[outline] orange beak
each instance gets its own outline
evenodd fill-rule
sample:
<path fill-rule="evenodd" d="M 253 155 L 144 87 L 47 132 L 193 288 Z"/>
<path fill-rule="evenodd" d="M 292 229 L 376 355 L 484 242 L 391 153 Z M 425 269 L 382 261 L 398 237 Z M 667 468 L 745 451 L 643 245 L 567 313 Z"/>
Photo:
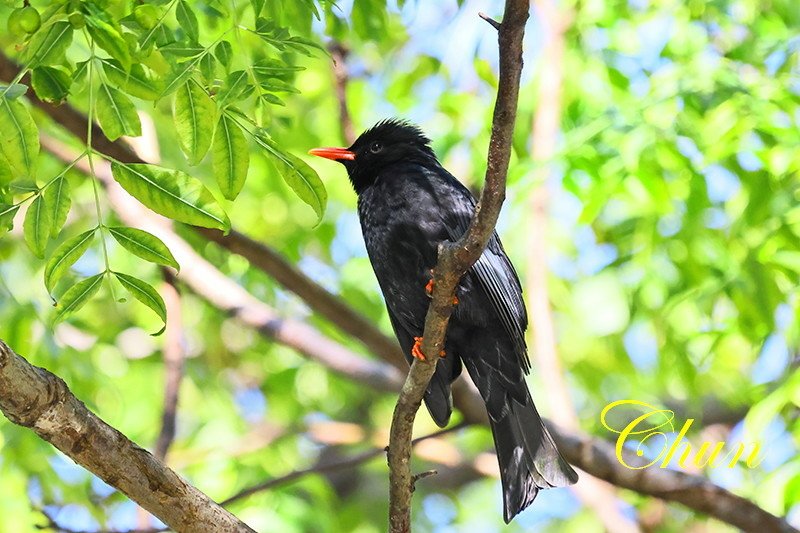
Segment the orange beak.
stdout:
<path fill-rule="evenodd" d="M 329 147 L 325 147 L 323 148 L 316 148 L 309 151 L 309 154 L 336 161 L 343 160 L 355 160 L 355 153 L 345 148 Z"/>

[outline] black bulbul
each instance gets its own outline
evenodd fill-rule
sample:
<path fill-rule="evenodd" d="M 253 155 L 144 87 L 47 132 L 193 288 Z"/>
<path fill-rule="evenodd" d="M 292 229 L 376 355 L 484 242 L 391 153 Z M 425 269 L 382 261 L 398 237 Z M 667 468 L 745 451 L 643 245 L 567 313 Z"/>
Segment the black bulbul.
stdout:
<path fill-rule="evenodd" d="M 464 365 L 486 404 L 498 458 L 504 497 L 504 518 L 507 523 L 532 502 L 540 489 L 575 484 L 579 476 L 561 456 L 537 412 L 524 379 L 530 368 L 524 334 L 528 324 L 521 284 L 496 232 L 480 258 L 461 280 L 456 291 L 457 302 L 447 332 L 444 357 L 440 358 L 424 398 L 431 416 L 441 428 L 447 425 L 452 411 L 451 382 L 459 376 Z M 394 331 L 409 363 L 413 357 L 425 358 L 420 349 L 431 286 L 432 270 L 436 265 L 439 242 L 458 240 L 467 229 L 477 204 L 470 191 L 439 164 L 428 139 L 419 128 L 405 121 L 384 120 L 365 132 L 348 148 L 317 148 L 308 153 L 343 163 L 358 197 L 358 212 L 368 255 L 383 294 Z"/>

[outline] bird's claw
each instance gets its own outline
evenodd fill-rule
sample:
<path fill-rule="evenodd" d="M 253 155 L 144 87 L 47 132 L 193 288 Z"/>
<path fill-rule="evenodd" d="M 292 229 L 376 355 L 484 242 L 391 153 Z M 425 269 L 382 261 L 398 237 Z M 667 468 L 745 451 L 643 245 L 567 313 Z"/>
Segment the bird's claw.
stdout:
<path fill-rule="evenodd" d="M 425 291 L 428 298 L 432 298 L 434 285 L 434 269 L 430 269 L 431 278 L 428 282 L 425 287 Z M 454 306 L 459 304 L 459 300 L 457 296 L 453 295 L 452 305 Z"/>
<path fill-rule="evenodd" d="M 423 337 L 414 337 L 415 342 L 413 346 L 411 351 L 411 355 L 416 359 L 422 361 L 426 361 L 427 359 L 423 352 L 422 353 L 421 346 L 423 341 Z M 443 358 L 447 355 L 445 350 L 441 350 L 439 353 L 439 357 Z"/>
<path fill-rule="evenodd" d="M 426 358 L 421 349 L 421 344 L 424 337 L 414 337 L 415 342 L 413 346 L 411 351 L 411 355 L 415 358 L 421 361 L 425 361 Z"/>

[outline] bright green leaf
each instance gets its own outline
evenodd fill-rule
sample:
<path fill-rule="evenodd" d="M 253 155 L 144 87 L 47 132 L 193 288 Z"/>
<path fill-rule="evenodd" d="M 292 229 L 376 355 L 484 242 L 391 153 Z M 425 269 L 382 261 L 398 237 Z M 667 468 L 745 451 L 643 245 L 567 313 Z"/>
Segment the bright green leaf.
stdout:
<path fill-rule="evenodd" d="M 23 176 L 31 176 L 36 158 L 39 152 L 39 138 L 37 128 L 26 106 L 18 100 L 9 101 L 5 98 L 0 98 L 0 146 L 0 150 L 7 161 L 14 170 Z"/>
<path fill-rule="evenodd" d="M 166 315 L 166 306 L 160 294 L 149 284 L 135 277 L 114 271 L 114 274 L 122 286 L 129 291 L 131 295 L 151 309 L 157 314 L 166 325 L 167 316 Z M 164 331 L 164 327 L 160 330 L 152 335 L 159 335 Z"/>
<path fill-rule="evenodd" d="M 249 77 L 246 71 L 242 70 L 231 72 L 227 77 L 224 85 L 217 95 L 217 101 L 220 107 L 232 102 L 238 102 L 242 97 L 249 85 Z"/>
<path fill-rule="evenodd" d="M 70 188 L 69 183 L 65 177 L 61 176 L 54 181 L 47 189 L 45 193 L 49 209 L 51 209 L 51 229 L 50 236 L 53 238 L 57 237 L 66 220 L 71 204 Z"/>
<path fill-rule="evenodd" d="M 53 103 L 60 103 L 68 96 L 70 87 L 72 80 L 69 74 L 59 67 L 40 66 L 32 71 L 31 78 L 31 84 L 37 96 L 42 100 Z"/>
<path fill-rule="evenodd" d="M 67 21 L 58 21 L 51 24 L 47 30 L 41 29 L 34 34 L 23 57 L 24 62 L 31 68 L 35 68 L 41 65 L 53 65 L 58 64 L 63 60 L 65 52 L 72 40 L 73 28 Z"/>
<path fill-rule="evenodd" d="M 324 213 L 327 201 L 327 192 L 321 180 L 315 171 L 303 161 L 296 157 L 279 149 L 276 143 L 265 131 L 261 130 L 255 134 L 255 139 L 259 145 L 263 147 L 270 156 L 278 171 L 300 199 L 312 207 L 320 221 Z"/>
<path fill-rule="evenodd" d="M 86 16 L 87 28 L 89 33 L 94 39 L 98 46 L 108 53 L 111 57 L 119 62 L 126 71 L 130 68 L 132 61 L 130 52 L 127 45 L 118 28 L 106 21 L 94 15 Z"/>
<path fill-rule="evenodd" d="M 219 62 L 227 69 L 230 66 L 233 55 L 232 45 L 226 40 L 222 41 L 215 47 L 214 54 Z"/>
<path fill-rule="evenodd" d="M 23 227 L 25 240 L 31 251 L 38 257 L 43 258 L 45 250 L 50 234 L 52 223 L 52 211 L 47 202 L 46 196 L 40 195 L 33 200 L 26 213 Z"/>
<path fill-rule="evenodd" d="M 180 0 L 177 5 L 176 12 L 176 18 L 179 25 L 190 39 L 195 42 L 199 40 L 199 30 L 197 18 L 189 5 L 184 0 Z"/>
<path fill-rule="evenodd" d="M 141 258 L 154 263 L 169 266 L 179 270 L 180 266 L 166 245 L 157 237 L 143 230 L 127 227 L 108 227 L 109 231 L 121 246 L 130 252 Z"/>
<path fill-rule="evenodd" d="M 101 83 L 96 104 L 97 119 L 106 136 L 112 141 L 124 135 L 135 136 L 141 135 L 141 124 L 135 107 L 128 97 L 116 90 L 105 84 Z"/>
<path fill-rule="evenodd" d="M 249 164 L 249 150 L 247 142 L 239 126 L 231 119 L 223 115 L 220 119 L 214 137 L 212 153 L 212 167 L 221 191 L 227 199 L 234 200 L 242 189 L 247 175 Z"/>
<path fill-rule="evenodd" d="M 189 80 L 176 93 L 174 108 L 174 118 L 179 141 L 182 148 L 188 159 L 190 164 L 195 165 L 201 161 L 210 147 L 212 140 L 215 120 L 216 106 L 203 88 L 193 80 Z"/>
<path fill-rule="evenodd" d="M 156 100 L 160 97 L 163 90 L 163 82 L 159 79 L 146 73 L 145 69 L 140 64 L 133 64 L 128 72 L 116 61 L 108 59 L 103 59 L 102 62 L 104 72 L 109 82 L 132 96 L 146 100 Z"/>
<path fill-rule="evenodd" d="M 45 266 L 44 277 L 44 282 L 48 291 L 52 291 L 53 288 L 58 281 L 77 260 L 82 256 L 89 247 L 95 235 L 96 227 L 90 230 L 80 234 L 65 241 L 59 245 L 48 260 Z"/>
<path fill-rule="evenodd" d="M 0 236 L 11 230 L 13 227 L 13 220 L 16 214 L 19 209 L 19 205 L 12 205 L 0 204 Z"/>
<path fill-rule="evenodd" d="M 56 322 L 61 321 L 81 308 L 99 289 L 105 273 L 101 273 L 94 276 L 84 279 L 66 291 L 56 305 L 57 311 L 55 318 Z"/>
<path fill-rule="evenodd" d="M 125 190 L 155 212 L 180 222 L 205 227 L 217 228 L 226 231 L 230 229 L 230 221 L 209 190 L 199 181 L 182 172 L 145 164 L 123 164 L 114 162 L 112 166 L 112 174 Z"/>

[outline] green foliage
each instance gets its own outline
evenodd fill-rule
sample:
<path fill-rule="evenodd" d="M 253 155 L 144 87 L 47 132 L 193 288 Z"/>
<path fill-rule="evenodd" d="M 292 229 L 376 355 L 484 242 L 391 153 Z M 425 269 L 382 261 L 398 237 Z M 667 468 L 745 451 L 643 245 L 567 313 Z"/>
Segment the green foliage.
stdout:
<path fill-rule="evenodd" d="M 173 255 L 163 242 L 155 236 L 143 230 L 125 227 L 108 227 L 109 232 L 123 248 L 141 258 L 154 263 L 172 267 L 179 271 L 180 267 Z"/>
<path fill-rule="evenodd" d="M 30 200 L 24 223 L 26 242 L 35 255 L 43 259 L 49 239 L 57 240 L 72 206 L 65 168 L 54 177 L 43 176 L 48 192 L 43 195 L 38 185 L 39 133 L 23 96 L 28 87 L 17 82 L 30 71 L 32 88 L 38 98 L 55 104 L 65 101 L 86 111 L 99 124 L 105 137 L 113 141 L 123 136 L 137 137 L 142 134 L 139 99 L 160 103 L 171 100 L 174 111 L 172 129 L 191 166 L 199 166 L 214 142 L 212 165 L 221 194 L 233 201 L 245 185 L 250 161 L 249 145 L 244 133 L 267 128 L 273 137 L 280 138 L 279 126 L 271 121 L 269 106 L 285 104 L 275 93 L 298 93 L 293 84 L 293 74 L 304 68 L 293 64 L 296 54 L 311 58 L 313 50 L 321 50 L 315 40 L 299 36 L 274 21 L 253 12 L 237 10 L 234 18 L 219 2 L 202 8 L 184 0 L 125 6 L 95 0 L 79 2 L 51 2 L 46 8 L 17 10 L 14 35 L 23 70 L 16 80 L 0 89 L 0 122 L 10 125 L 0 130 L 0 174 L 28 180 L 25 190 L 36 194 L 15 198 L 2 183 L 2 231 L 13 228 L 13 215 L 21 204 Z M 171 162 L 169 167 L 123 165 L 112 161 L 115 179 L 148 207 L 179 222 L 229 229 L 228 215 L 201 181 L 182 172 L 180 161 Z M 302 165 L 271 140 L 263 152 L 272 159 L 279 153 L 290 185 L 302 179 L 306 185 L 292 187 L 320 218 L 325 210 L 325 187 L 310 167 Z M 221 110 L 235 114 L 249 123 L 248 130 L 220 114 Z M 109 271 L 105 230 L 99 243 Z M 103 198 L 95 194 L 96 213 L 102 217 Z M 217 122 L 224 128 L 214 143 Z M 105 154 L 87 153 L 95 162 Z M 67 240 L 54 247 L 63 253 Z M 264 50 L 263 43 L 269 43 L 272 53 Z M 27 20 L 35 12 L 40 21 Z"/>
<path fill-rule="evenodd" d="M 2 81 L 0 103 L 0 336 L 33 362 L 60 374 L 86 404 L 144 447 L 156 441 L 163 408 L 163 339 L 149 336 L 169 320 L 159 293 L 163 267 L 179 268 L 167 245 L 150 233 L 121 225 L 92 172 L 112 164 L 114 177 L 143 204 L 171 219 L 176 231 L 210 263 L 278 312 L 280 318 L 301 318 L 355 352 L 362 346 L 318 316 L 268 275 L 181 226 L 185 223 L 242 231 L 273 248 L 390 334 L 392 329 L 360 238 L 352 189 L 341 166 L 304 156 L 314 146 L 345 145 L 330 58 L 317 45 L 333 38 L 347 50 L 347 105 L 356 133 L 385 116 L 400 115 L 422 124 L 444 166 L 475 191 L 481 186 L 497 79 L 496 36 L 488 25 L 455 3 L 405 2 L 401 13 L 381 0 L 339 4 L 301 0 L 108 2 L 31 0 L 42 20 L 34 33 L 0 33 L 2 47 L 31 77 Z M 752 0 L 628 2 L 572 2 L 563 65 L 561 129 L 552 161 L 547 261 L 558 348 L 583 431 L 609 440 L 596 417 L 606 403 L 628 397 L 660 405 L 680 404 L 677 419 L 696 418 L 691 442 L 706 440 L 707 405 L 747 414 L 733 432 L 745 442 L 760 440 L 769 459 L 757 468 L 702 473 L 776 514 L 796 513 L 800 483 L 797 355 L 800 350 L 800 162 L 798 11 L 791 0 Z M 395 396 L 369 390 L 242 325 L 188 289 L 177 275 L 186 366 L 178 409 L 178 432 L 167 461 L 218 501 L 254 483 L 384 443 Z M 64 460 L 28 430 L 0 421 L 0 513 L 9 532 L 30 533 L 44 521 L 28 502 L 85 510 L 97 523 L 65 523 L 79 531 L 135 529 L 133 505 Z M 386 468 L 380 458 L 346 472 L 306 477 L 238 502 L 230 508 L 259 531 L 385 531 Z M 599 520 L 559 490 L 508 526 L 502 525 L 498 481 L 489 478 L 450 488 L 445 473 L 417 484 L 413 513 L 416 531 L 600 531 Z M 506 203 L 498 230 L 524 284 L 528 283 L 531 193 L 545 178 L 531 156 L 544 30 L 531 18 Z M 107 137 L 131 136 L 148 165 L 133 164 L 90 151 L 30 104 L 27 93 L 89 114 Z M 471 428 L 436 442 L 470 475 L 493 444 L 487 428 Z M 670 503 L 657 530 L 726 529 Z M 630 510 L 647 515 L 650 500 L 627 490 L 618 493 Z M 313 432 L 314 423 L 333 420 L 359 427 L 353 439 L 343 430 Z M 542 412 L 550 412 L 534 360 L 531 391 Z M 69 155 L 70 165 L 39 147 L 39 133 Z M 0 27 L 24 3 L 0 1 Z M 437 467 L 422 448 L 415 456 L 415 472 Z M 415 434 L 437 429 L 423 411 Z"/>
<path fill-rule="evenodd" d="M 198 226 L 229 230 L 230 221 L 209 190 L 199 181 L 178 170 L 171 171 L 154 165 L 142 164 L 124 164 L 114 162 L 111 168 L 115 179 L 122 187 L 138 200 L 154 211 L 177 221 Z"/>

